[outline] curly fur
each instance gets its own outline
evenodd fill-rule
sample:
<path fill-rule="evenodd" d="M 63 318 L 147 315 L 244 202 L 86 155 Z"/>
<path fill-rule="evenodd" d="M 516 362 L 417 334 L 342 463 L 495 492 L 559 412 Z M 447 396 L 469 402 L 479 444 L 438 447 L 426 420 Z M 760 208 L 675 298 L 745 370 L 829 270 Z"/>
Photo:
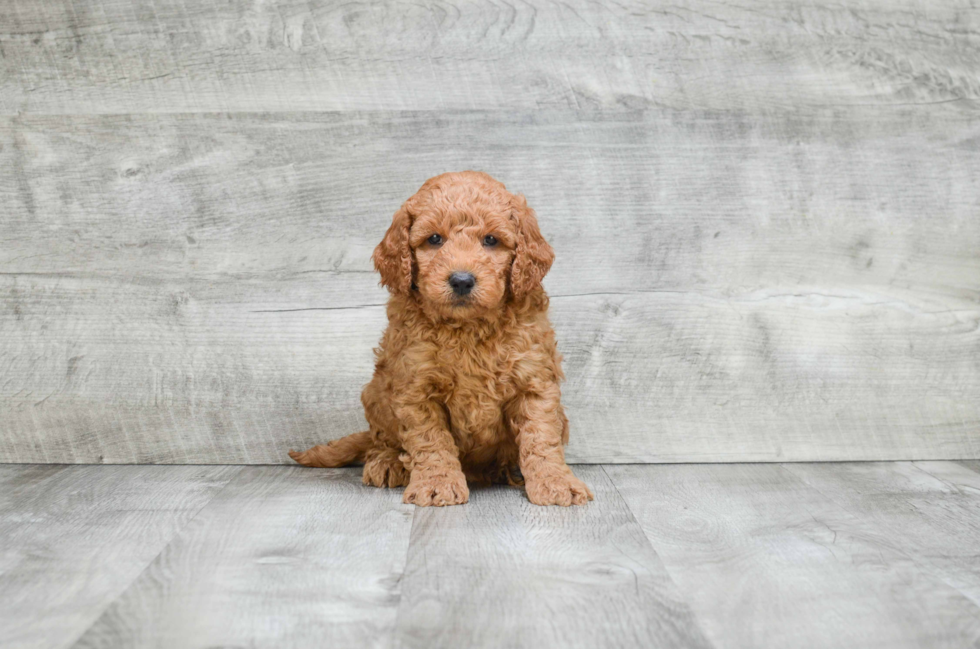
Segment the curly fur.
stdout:
<path fill-rule="evenodd" d="M 373 262 L 391 295 L 387 309 L 389 323 L 376 354 L 375 374 L 361 394 L 370 429 L 290 456 L 305 466 L 330 467 L 363 462 L 363 483 L 381 487 L 405 487 L 404 502 L 424 506 L 466 503 L 469 495 L 467 482 L 520 484 L 514 469 L 520 469 L 530 502 L 542 505 L 584 504 L 593 497 L 587 486 L 575 477 L 565 461 L 563 447 L 568 442 L 568 422 L 560 400 L 561 360 L 547 315 L 548 298 L 540 284 L 554 260 L 553 250 L 541 235 L 535 215 L 522 196 L 509 193 L 502 184 L 485 173 L 468 171 L 435 176 L 397 210 L 383 239 L 374 251 Z M 447 279 L 453 271 L 470 271 L 477 280 L 472 293 L 463 299 L 453 293 Z M 439 234 L 445 241 L 433 246 L 428 237 Z M 493 235 L 499 243 L 485 246 L 485 235 Z"/>

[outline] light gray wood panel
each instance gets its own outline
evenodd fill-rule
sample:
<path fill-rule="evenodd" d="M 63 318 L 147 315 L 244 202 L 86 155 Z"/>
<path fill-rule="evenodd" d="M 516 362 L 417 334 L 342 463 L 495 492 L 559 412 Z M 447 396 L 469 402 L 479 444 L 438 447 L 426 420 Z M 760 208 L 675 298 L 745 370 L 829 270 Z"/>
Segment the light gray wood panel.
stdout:
<path fill-rule="evenodd" d="M 905 541 L 868 512 L 852 513 L 834 503 L 831 496 L 812 488 L 781 465 L 730 465 L 610 466 L 605 469 L 635 515 L 711 641 L 720 648 L 775 646 L 810 647 L 973 647 L 980 636 L 980 609 L 959 591 L 933 575 L 910 556 Z"/>
<path fill-rule="evenodd" d="M 213 500 L 76 643 L 74 647 L 182 647 L 247 646 L 282 648 L 324 646 L 390 646 L 408 543 L 413 507 L 401 504 L 401 490 L 382 490 L 363 486 L 357 469 L 319 471 L 296 467 L 247 467 L 229 487 Z"/>
<path fill-rule="evenodd" d="M 0 269 L 0 401 L 8 413 L 0 440 L 0 459 L 22 462 L 286 462 L 285 449 L 324 441 L 363 427 L 358 399 L 383 322 L 380 290 L 368 259 L 394 208 L 427 177 L 444 169 L 482 167 L 527 194 L 559 256 L 546 282 L 569 378 L 566 393 L 574 431 L 569 456 L 576 461 L 804 460 L 978 457 L 980 318 L 980 167 L 976 145 L 980 121 L 935 107 L 813 110 L 787 115 L 656 111 L 610 117 L 558 112 L 529 114 L 447 113 L 436 122 L 415 114 L 51 117 L 25 116 L 0 120 L 0 162 L 15 172 L 0 178 Z"/>
<path fill-rule="evenodd" d="M 32 517 L 25 509 L 39 493 L 38 486 L 52 480 L 52 476 L 67 467 L 60 465 L 0 465 L 0 527 L 0 532 L 9 533 L 25 521 L 31 526 Z M 0 545 L 0 578 L 9 569 L 21 561 L 23 554 L 22 549 L 7 543 Z"/>
<path fill-rule="evenodd" d="M 787 465 L 787 469 L 853 514 L 873 520 L 881 533 L 891 533 L 897 546 L 925 569 L 952 586 L 980 605 L 980 475 L 953 462 L 917 462 L 913 463 L 893 463 L 799 464 Z"/>
<path fill-rule="evenodd" d="M 657 106 L 729 109 L 950 102 L 974 111 L 980 96 L 978 26 L 975 8 L 968 0 L 946 2 L 869 0 L 846 4 L 754 0 L 738 4 L 684 0 L 662 7 L 646 2 L 474 2 L 255 2 L 190 3 L 173 0 L 82 2 L 37 2 L 10 0 L 0 7 L 0 50 L 6 74 L 0 77 L 0 109 L 6 113 L 151 112 L 305 110 L 416 110 L 561 107 L 588 110 L 633 110 Z"/>
<path fill-rule="evenodd" d="M 49 479 L 56 473 L 67 467 L 63 465 L 10 465 L 0 464 L 0 511 L 9 511 L 28 501 L 35 489 L 35 485 Z M 0 568 L 0 573 L 4 569 Z"/>
<path fill-rule="evenodd" d="M 573 427 L 568 456 L 575 461 L 640 461 L 813 459 L 948 458 L 980 456 L 975 395 L 980 389 L 976 368 L 980 339 L 972 311 L 950 313 L 937 304 L 912 299 L 907 295 L 795 296 L 758 294 L 735 300 L 669 292 L 631 295 L 588 295 L 554 299 L 552 309 L 568 378 L 563 392 Z M 249 313 L 250 305 L 194 299 L 175 317 L 164 315 L 171 298 L 153 288 L 127 287 L 125 300 L 98 297 L 100 290 L 74 293 L 67 279 L 54 292 L 69 288 L 63 303 L 38 300 L 24 309 L 41 308 L 36 324 L 4 335 L 8 351 L 6 405 L 0 452 L 13 461 L 106 462 L 289 462 L 286 452 L 365 428 L 358 393 L 372 372 L 371 349 L 384 325 L 383 307 L 279 313 Z M 118 314 L 106 317 L 107 304 L 118 304 Z"/>
<path fill-rule="evenodd" d="M 957 463 L 976 472 L 980 473 L 980 461 L 961 461 Z"/>
<path fill-rule="evenodd" d="M 417 510 L 409 548 L 410 509 L 398 504 L 398 492 L 363 487 L 355 469 L 320 471 L 290 468 L 0 466 L 0 642 L 5 646 L 71 646 L 79 632 L 68 629 L 90 609 L 96 616 L 113 598 L 95 584 L 132 581 L 130 567 L 169 541 L 174 519 L 192 520 L 78 642 L 80 646 L 475 646 L 551 646 L 684 646 L 622 634 L 652 624 L 660 613 L 685 630 L 704 628 L 716 646 L 973 647 L 980 618 L 952 571 L 940 576 L 938 559 L 959 560 L 963 580 L 975 573 L 968 559 L 976 547 L 980 476 L 951 461 L 886 464 L 615 466 L 574 468 L 597 492 L 590 506 L 565 510 L 530 506 L 519 488 L 476 489 L 470 505 L 444 510 Z M 296 617 L 308 613 L 311 602 L 330 602 L 325 624 L 342 619 L 325 631 Z M 220 494 L 194 516 L 192 500 L 201 505 L 220 488 Z M 663 609 L 665 593 L 679 603 Z"/>
<path fill-rule="evenodd" d="M 397 207 L 429 177 L 448 170 L 484 169 L 527 196 L 558 256 L 545 284 L 553 294 L 695 289 L 730 296 L 772 285 L 803 294 L 856 285 L 904 288 L 977 302 L 980 297 L 980 150 L 980 117 L 959 116 L 944 108 L 870 108 L 800 110 L 791 114 L 661 110 L 606 116 L 570 112 L 405 114 L 393 113 L 240 115 L 26 116 L 0 119 L 0 165 L 11 172 L 0 177 L 3 237 L 0 266 L 7 277 L 53 274 L 62 279 L 97 278 L 160 286 L 195 282 L 261 288 L 265 299 L 256 308 L 300 308 L 357 305 L 384 301 L 369 259 Z"/>
<path fill-rule="evenodd" d="M 461 507 L 417 509 L 402 591 L 397 627 L 399 647 L 617 647 L 638 646 L 703 647 L 709 646 L 633 517 L 600 466 L 576 466 L 575 473 L 589 485 L 597 498 L 586 507 L 539 507 L 529 503 L 522 489 L 499 487 L 472 490 L 469 504 Z"/>
<path fill-rule="evenodd" d="M 69 646 L 118 597 L 174 536 L 240 469 L 236 467 L 35 467 L 0 466 L 0 645 L 6 649 Z"/>
<path fill-rule="evenodd" d="M 555 301 L 554 320 L 566 324 L 558 329 L 570 374 L 566 386 L 575 461 L 729 461 L 820 458 L 826 460 L 919 457 L 942 458 L 977 457 L 980 451 L 976 394 L 980 386 L 976 373 L 980 339 L 973 308 L 963 321 L 958 314 L 940 325 L 940 311 L 921 312 L 904 300 L 849 293 L 838 295 L 783 295 L 763 291 L 739 298 L 725 299 L 686 294 L 587 297 Z M 932 384 L 921 377 L 941 375 L 946 379 Z"/>

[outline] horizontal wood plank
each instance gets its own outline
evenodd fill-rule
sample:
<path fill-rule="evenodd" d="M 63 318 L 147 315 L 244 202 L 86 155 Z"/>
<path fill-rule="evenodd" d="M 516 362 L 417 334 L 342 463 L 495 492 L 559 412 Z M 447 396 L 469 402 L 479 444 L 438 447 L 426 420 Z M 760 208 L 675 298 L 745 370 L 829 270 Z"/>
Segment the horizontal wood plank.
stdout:
<path fill-rule="evenodd" d="M 381 290 L 368 258 L 396 206 L 428 176 L 448 168 L 485 167 L 528 196 L 559 256 L 546 283 L 568 377 L 565 393 L 574 431 L 568 457 L 583 462 L 979 458 L 980 318 L 980 168 L 976 146 L 980 121 L 940 110 L 850 108 L 785 115 L 658 111 L 612 116 L 559 112 L 520 115 L 444 114 L 439 123 L 414 114 L 147 115 L 102 117 L 26 116 L 0 119 L 0 162 L 14 172 L 0 177 L 0 406 L 0 460 L 19 462 L 287 462 L 284 452 L 362 429 L 359 389 L 371 376 L 371 351 L 384 325 Z"/>
<path fill-rule="evenodd" d="M 314 470 L 297 467 L 247 467 L 156 559 L 78 640 L 74 647 L 184 647 L 188 649 L 220 646 L 305 647 L 319 646 L 390 647 L 414 508 L 401 503 L 401 491 L 375 489 L 361 484 L 359 470 Z"/>
<path fill-rule="evenodd" d="M 18 466 L 0 465 L 0 645 L 6 649 L 57 648 L 70 646 L 133 581 L 179 531 L 241 470 L 237 467 L 102 467 Z"/>
<path fill-rule="evenodd" d="M 484 169 L 527 196 L 558 256 L 545 284 L 553 294 L 674 289 L 736 294 L 766 286 L 799 288 L 868 284 L 936 293 L 975 302 L 980 301 L 980 193 L 980 118 L 961 116 L 941 108 L 839 108 L 786 114 L 664 110 L 605 116 L 564 111 L 532 113 L 447 113 L 437 117 L 413 113 L 231 115 L 27 116 L 0 119 L 0 164 L 11 172 L 0 177 L 3 277 L 51 273 L 60 278 L 99 277 L 139 283 L 233 280 L 243 287 L 254 281 L 276 280 L 283 296 L 258 308 L 337 307 L 384 301 L 369 259 L 397 207 L 429 177 L 448 170 Z"/>
<path fill-rule="evenodd" d="M 212 111 L 534 109 L 545 107 L 624 111 L 660 107 L 734 110 L 866 105 L 945 104 L 974 112 L 980 104 L 980 52 L 974 6 L 967 0 L 945 2 L 868 0 L 850 4 L 762 1 L 727 3 L 680 0 L 662 8 L 640 0 L 621 2 L 439 2 L 264 3 L 251 0 L 200 3 L 160 0 L 84 3 L 9 1 L 0 6 L 0 47 L 5 73 L 0 78 L 0 113 L 100 113 Z"/>
<path fill-rule="evenodd" d="M 980 634 L 980 610 L 976 603 L 914 559 L 922 536 L 909 538 L 895 531 L 885 518 L 897 524 L 917 519 L 914 510 L 875 513 L 875 507 L 846 508 L 835 502 L 837 495 L 810 486 L 791 471 L 796 465 L 613 465 L 605 469 L 634 514 L 710 640 L 719 649 L 768 646 L 817 647 L 972 647 Z M 927 545 L 937 551 L 961 556 L 965 549 L 938 532 Z M 848 471 L 847 465 L 825 464 L 816 468 L 825 475 Z M 949 517 L 949 523 L 965 527 L 973 525 L 958 514 Z M 920 518 L 915 524 L 926 526 L 929 518 Z"/>
<path fill-rule="evenodd" d="M 974 312 L 957 313 L 902 295 L 863 294 L 790 296 L 761 293 L 737 299 L 706 298 L 690 292 L 624 295 L 586 295 L 553 299 L 552 310 L 568 377 L 563 390 L 573 427 L 568 456 L 574 461 L 716 461 L 759 460 L 952 458 L 980 456 L 975 395 L 980 388 L 974 360 L 980 351 Z M 44 283 L 56 292 L 67 289 L 62 301 L 34 301 L 42 310 L 35 329 L 54 340 L 72 341 L 45 349 L 26 327 L 5 337 L 11 349 L 0 452 L 11 461 L 93 462 L 288 463 L 285 451 L 364 429 L 359 393 L 372 371 L 371 349 L 384 325 L 383 307 L 251 314 L 248 304 L 227 304 L 222 293 L 189 301 L 177 317 L 162 315 L 173 303 L 153 287 L 126 291 L 125 301 L 94 288 L 77 292 L 70 281 Z M 119 305 L 107 318 L 107 304 Z"/>

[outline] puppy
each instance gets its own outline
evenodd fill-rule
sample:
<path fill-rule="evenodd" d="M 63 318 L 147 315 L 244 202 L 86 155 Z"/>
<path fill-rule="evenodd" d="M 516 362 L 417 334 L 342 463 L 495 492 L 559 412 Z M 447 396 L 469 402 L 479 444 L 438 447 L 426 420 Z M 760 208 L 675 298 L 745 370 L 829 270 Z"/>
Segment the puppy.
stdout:
<path fill-rule="evenodd" d="M 563 446 L 568 440 L 568 422 L 560 400 L 561 360 L 547 313 L 549 300 L 540 283 L 554 260 L 553 250 L 540 233 L 535 215 L 522 196 L 509 193 L 504 185 L 485 173 L 471 171 L 439 175 L 429 180 L 397 210 L 384 237 L 373 253 L 373 262 L 391 296 L 387 306 L 388 325 L 376 354 L 375 374 L 361 394 L 369 430 L 289 455 L 305 467 L 336 467 L 363 462 L 363 483 L 380 487 L 405 487 L 403 501 L 420 506 L 441 506 L 467 503 L 470 482 L 521 484 L 514 471 L 519 467 L 529 500 L 538 505 L 581 505 L 594 498 L 588 487 L 574 475 L 565 462 Z"/>

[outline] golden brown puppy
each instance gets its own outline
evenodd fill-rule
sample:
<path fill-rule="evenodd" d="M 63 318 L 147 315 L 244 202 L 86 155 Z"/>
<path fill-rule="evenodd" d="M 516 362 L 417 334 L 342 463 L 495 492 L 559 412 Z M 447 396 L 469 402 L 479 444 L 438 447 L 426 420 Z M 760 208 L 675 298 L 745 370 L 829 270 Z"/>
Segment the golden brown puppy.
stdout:
<path fill-rule="evenodd" d="M 509 193 L 502 184 L 483 172 L 443 173 L 427 181 L 394 215 L 392 223 L 373 255 L 374 264 L 391 295 L 387 308 L 389 323 L 377 350 L 374 376 L 361 395 L 370 429 L 290 456 L 305 466 L 336 467 L 363 461 L 363 483 L 383 487 L 405 486 L 404 502 L 424 506 L 456 505 L 468 501 L 467 480 L 487 483 L 505 480 L 514 485 L 513 469 L 519 465 L 530 502 L 541 505 L 585 504 L 593 495 L 565 463 L 563 445 L 568 439 L 568 422 L 560 401 L 561 361 L 547 314 L 549 300 L 540 283 L 552 264 L 555 253 L 540 233 L 535 215 L 522 196 Z"/>

